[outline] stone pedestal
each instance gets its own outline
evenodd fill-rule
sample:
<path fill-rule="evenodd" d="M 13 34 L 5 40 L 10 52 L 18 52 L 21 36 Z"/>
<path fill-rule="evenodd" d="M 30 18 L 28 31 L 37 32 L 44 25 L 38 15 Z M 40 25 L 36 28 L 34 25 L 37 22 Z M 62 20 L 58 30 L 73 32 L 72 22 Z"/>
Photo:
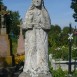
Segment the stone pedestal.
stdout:
<path fill-rule="evenodd" d="M 19 77 L 51 77 L 53 76 L 49 73 L 46 74 L 42 73 L 36 74 L 38 75 L 31 76 L 30 73 L 26 73 L 24 72 L 20 74 Z"/>

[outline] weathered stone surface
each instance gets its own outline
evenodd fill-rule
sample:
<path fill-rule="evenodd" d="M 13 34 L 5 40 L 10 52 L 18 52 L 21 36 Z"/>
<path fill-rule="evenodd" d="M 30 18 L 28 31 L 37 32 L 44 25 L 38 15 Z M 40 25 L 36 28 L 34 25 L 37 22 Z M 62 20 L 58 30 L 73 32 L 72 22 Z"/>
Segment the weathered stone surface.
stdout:
<path fill-rule="evenodd" d="M 6 33 L 6 28 L 1 28 L 1 35 L 5 35 Z"/>
<path fill-rule="evenodd" d="M 48 58 L 48 36 L 47 32 L 50 28 L 51 26 L 49 25 L 51 25 L 49 16 L 47 11 L 44 6 L 44 1 L 42 0 L 32 0 L 32 4 L 28 11 L 27 11 L 24 22 L 23 23 L 22 28 L 26 30 L 25 35 L 25 60 L 23 72 L 19 77 L 38 77 L 36 76 L 41 77 L 51 77 L 51 75 L 49 73 Z"/>
<path fill-rule="evenodd" d="M 31 31 L 27 31 L 25 37 L 26 37 L 25 44 L 25 51 L 27 51 L 25 55 L 26 59 L 25 61 L 24 70 L 22 71 L 27 72 L 29 69 L 29 71 L 34 73 L 35 71 L 36 73 L 36 69 L 38 73 L 43 71 L 46 72 L 49 70 L 48 65 L 48 42 L 47 38 L 48 40 L 47 34 L 44 30 L 40 29 L 34 29 Z"/>
<path fill-rule="evenodd" d="M 29 73 L 22 72 L 19 76 L 20 77 L 31 77 Z"/>
<path fill-rule="evenodd" d="M 12 57 L 10 55 L 10 42 L 8 38 L 8 35 L 6 34 L 2 35 L 0 35 L 0 67 L 4 66 L 4 59 L 2 58 L 5 58 L 5 61 L 9 64 L 13 63 L 12 62 Z"/>
<path fill-rule="evenodd" d="M 27 30 L 28 29 L 34 29 L 32 28 L 40 29 L 41 28 L 45 30 L 49 30 L 51 27 L 50 19 L 47 11 L 44 5 L 44 4 L 43 0 L 33 0 L 33 3 L 27 12 L 25 18 L 23 22 L 23 24 L 22 28 Z M 40 2 L 38 1 L 42 1 L 41 7 L 40 5 L 37 9 L 37 7 L 35 4 L 37 4 L 35 3 L 39 4 Z M 37 2 L 38 2 L 39 3 L 37 3 Z"/>
<path fill-rule="evenodd" d="M 20 33 L 18 41 L 17 51 L 17 55 L 20 55 L 25 54 L 25 45 L 24 41 L 25 43 L 22 33 L 22 29 L 20 29 Z"/>
<path fill-rule="evenodd" d="M 0 23 L 1 21 L 0 26 L 0 34 L 6 34 L 6 27 L 5 22 L 4 15 L 1 14 L 1 19 Z"/>
<path fill-rule="evenodd" d="M 39 74 L 35 76 L 31 76 L 30 73 L 26 73 L 24 72 L 20 74 L 19 77 L 51 77 L 53 76 L 49 73 L 46 74 L 42 73 Z"/>
<path fill-rule="evenodd" d="M 7 33 L 6 35 L 0 35 L 0 57 L 3 57 L 10 56 L 10 44 Z"/>

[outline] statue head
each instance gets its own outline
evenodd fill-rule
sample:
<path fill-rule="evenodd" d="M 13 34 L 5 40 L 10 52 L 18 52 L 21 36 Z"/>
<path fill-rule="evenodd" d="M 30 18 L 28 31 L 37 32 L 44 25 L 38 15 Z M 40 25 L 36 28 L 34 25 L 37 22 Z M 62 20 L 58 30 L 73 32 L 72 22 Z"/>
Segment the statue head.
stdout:
<path fill-rule="evenodd" d="M 38 7 L 42 5 L 43 0 L 32 0 L 34 6 Z"/>

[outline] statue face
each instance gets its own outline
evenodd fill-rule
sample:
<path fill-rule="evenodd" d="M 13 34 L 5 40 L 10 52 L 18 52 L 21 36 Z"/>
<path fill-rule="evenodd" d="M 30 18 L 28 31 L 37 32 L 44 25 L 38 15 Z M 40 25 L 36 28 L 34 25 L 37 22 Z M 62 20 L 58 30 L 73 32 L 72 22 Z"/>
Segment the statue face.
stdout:
<path fill-rule="evenodd" d="M 36 6 L 41 6 L 42 0 L 33 0 L 33 4 Z"/>

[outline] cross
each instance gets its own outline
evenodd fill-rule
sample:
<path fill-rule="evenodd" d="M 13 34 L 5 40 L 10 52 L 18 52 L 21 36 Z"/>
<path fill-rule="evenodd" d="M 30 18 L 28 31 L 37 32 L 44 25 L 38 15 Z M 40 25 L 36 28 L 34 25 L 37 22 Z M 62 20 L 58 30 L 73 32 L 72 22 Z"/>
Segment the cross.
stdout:
<path fill-rule="evenodd" d="M 5 17 L 4 19 L 5 14 L 9 13 L 6 11 L 6 6 L 0 4 L 0 28 L 6 27 L 5 26 L 5 22 L 4 24 L 5 19 Z"/>
<path fill-rule="evenodd" d="M 72 48 L 71 50 L 72 45 L 72 41 L 73 37 L 72 38 L 73 35 L 71 29 L 71 24 L 69 25 L 70 27 L 69 32 L 70 30 L 70 32 L 68 40 L 69 40 L 69 60 L 68 69 L 70 75 L 71 73 L 71 52 Z"/>
<path fill-rule="evenodd" d="M 20 35 L 22 35 L 22 23 L 23 25 L 22 20 L 19 25 L 16 25 L 20 27 Z"/>
<path fill-rule="evenodd" d="M 62 63 L 54 63 L 57 64 L 68 64 L 68 73 L 71 74 L 71 65 L 76 65 L 77 64 L 76 60 L 75 62 L 71 62 L 71 56 L 72 46 L 73 34 L 71 30 L 71 24 L 69 25 L 70 27 L 69 31 L 70 31 L 68 35 L 70 36 L 68 37 L 69 43 L 69 58 L 68 62 Z"/>
<path fill-rule="evenodd" d="M 69 41 L 73 40 L 73 33 L 69 34 L 67 35 L 69 35 L 68 40 L 71 40 Z"/>

